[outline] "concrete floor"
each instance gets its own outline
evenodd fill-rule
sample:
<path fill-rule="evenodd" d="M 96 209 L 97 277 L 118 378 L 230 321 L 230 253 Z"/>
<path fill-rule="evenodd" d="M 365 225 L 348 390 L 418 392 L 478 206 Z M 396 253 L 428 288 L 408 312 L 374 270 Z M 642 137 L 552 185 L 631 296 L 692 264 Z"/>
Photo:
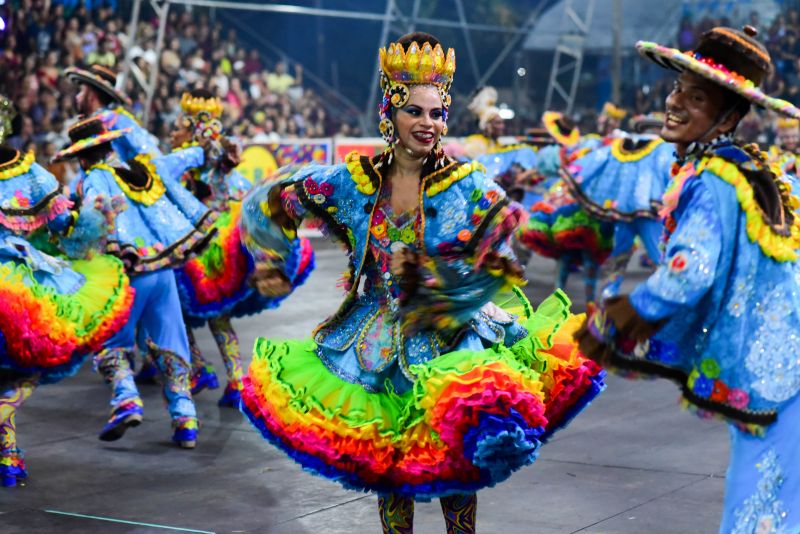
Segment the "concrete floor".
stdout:
<path fill-rule="evenodd" d="M 118 442 L 102 443 L 96 437 L 105 420 L 108 392 L 88 363 L 76 377 L 38 390 L 18 415 L 19 444 L 25 451 L 31 477 L 24 487 L 0 490 L 0 533 L 155 533 L 162 532 L 299 533 L 379 533 L 375 496 L 343 490 L 335 484 L 308 474 L 259 437 L 238 412 L 215 406 L 220 391 L 206 391 L 196 398 L 203 428 L 196 451 L 177 450 L 170 442 L 169 422 L 157 386 L 142 387 L 147 419 Z M 721 423 L 700 421 L 679 409 L 676 388 L 666 381 L 632 382 L 611 377 L 607 391 L 543 449 L 537 463 L 515 474 L 508 482 L 479 494 L 478 532 L 491 533 L 712 533 L 718 528 L 728 450 L 726 429 Z M 318 272 L 279 310 L 235 322 L 246 359 L 256 335 L 299 339 L 336 308 L 342 293 L 334 286 L 346 264 L 338 249 L 318 248 Z M 535 258 L 528 270 L 532 300 L 537 303 L 551 288 L 555 267 L 550 261 Z M 416 525 L 418 533 L 444 532 L 438 503 L 417 504 Z M 204 352 L 219 363 L 216 347 L 207 329 L 197 333 Z M 582 295 L 581 275 L 575 275 L 567 288 L 569 295 Z M 645 273 L 635 268 L 631 280 L 641 280 Z"/>

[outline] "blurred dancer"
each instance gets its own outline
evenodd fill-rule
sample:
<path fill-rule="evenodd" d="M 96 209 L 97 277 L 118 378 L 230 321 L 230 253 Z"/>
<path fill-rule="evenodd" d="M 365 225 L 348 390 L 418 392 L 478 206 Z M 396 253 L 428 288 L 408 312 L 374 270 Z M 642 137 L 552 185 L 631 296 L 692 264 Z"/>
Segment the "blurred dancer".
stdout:
<path fill-rule="evenodd" d="M 111 140 L 124 138 L 125 130 L 108 132 L 99 118 L 88 118 L 76 124 L 68 130 L 72 145 L 57 153 L 55 160 L 77 158 L 85 174 L 76 187 L 80 199 L 90 204 L 97 195 L 118 196 L 126 199 L 129 207 L 117 218 L 115 226 L 108 234 L 108 251 L 124 261 L 136 294 L 130 319 L 119 333 L 105 343 L 102 351 L 95 356 L 95 365 L 112 389 L 111 417 L 101 432 L 99 439 L 109 441 L 121 438 L 128 428 L 141 422 L 143 408 L 130 368 L 138 328 L 165 379 L 164 393 L 173 424 L 173 441 L 185 448 L 194 448 L 198 427 L 195 408 L 190 392 L 190 359 L 188 341 L 180 307 L 173 269 L 183 264 L 191 254 L 202 249 L 213 236 L 214 214 L 180 184 L 180 178 L 186 170 L 202 166 L 206 159 L 203 148 L 193 147 L 169 155 L 155 158 L 142 154 L 129 161 L 127 168 L 110 166 L 105 161 L 112 151 Z"/>

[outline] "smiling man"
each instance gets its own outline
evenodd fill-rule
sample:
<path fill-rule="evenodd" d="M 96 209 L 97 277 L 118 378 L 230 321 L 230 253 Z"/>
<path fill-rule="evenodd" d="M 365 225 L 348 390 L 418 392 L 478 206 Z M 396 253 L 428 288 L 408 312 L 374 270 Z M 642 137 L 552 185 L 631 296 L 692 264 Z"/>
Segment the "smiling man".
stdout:
<path fill-rule="evenodd" d="M 660 268 L 630 294 L 606 300 L 598 311 L 592 314 L 577 335 L 585 354 L 609 367 L 624 370 L 627 374 L 664 376 L 679 383 L 685 403 L 704 415 L 715 414 L 727 420 L 731 431 L 731 453 L 720 532 L 793 532 L 800 528 L 800 424 L 800 363 L 800 306 L 797 283 L 800 226 L 793 214 L 795 203 L 777 165 L 771 166 L 755 146 L 741 146 L 732 139 L 736 128 L 753 103 L 796 119 L 800 111 L 789 103 L 766 96 L 758 88 L 772 68 L 769 55 L 750 26 L 741 31 L 719 27 L 705 33 L 694 51 L 684 52 L 647 42 L 637 43 L 638 52 L 662 66 L 681 72 L 666 100 L 666 117 L 660 136 L 675 144 L 678 162 L 669 188 L 664 196 L 665 249 Z"/>

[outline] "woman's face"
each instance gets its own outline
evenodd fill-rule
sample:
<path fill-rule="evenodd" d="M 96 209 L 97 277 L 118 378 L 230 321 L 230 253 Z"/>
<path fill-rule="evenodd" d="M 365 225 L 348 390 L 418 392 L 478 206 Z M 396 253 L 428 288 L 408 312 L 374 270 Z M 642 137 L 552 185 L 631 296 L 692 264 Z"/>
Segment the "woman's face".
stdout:
<path fill-rule="evenodd" d="M 188 123 L 183 116 L 178 116 L 170 133 L 170 139 L 172 148 L 175 149 L 192 140 L 192 132 L 189 127 Z"/>
<path fill-rule="evenodd" d="M 722 113 L 725 100 L 724 89 L 701 77 L 684 71 L 679 76 L 666 100 L 666 116 L 661 132 L 661 137 L 666 141 L 685 146 L 697 141 L 709 142 L 721 134 L 731 130 L 735 125 L 738 118 L 738 113 L 733 113 L 720 124 L 716 125 Z"/>
<path fill-rule="evenodd" d="M 411 86 L 409 99 L 405 106 L 394 111 L 394 119 L 395 133 L 401 146 L 407 149 L 414 155 L 418 157 L 424 157 L 429 153 L 440 139 L 445 125 L 443 104 L 438 91 L 434 86 L 424 85 Z"/>

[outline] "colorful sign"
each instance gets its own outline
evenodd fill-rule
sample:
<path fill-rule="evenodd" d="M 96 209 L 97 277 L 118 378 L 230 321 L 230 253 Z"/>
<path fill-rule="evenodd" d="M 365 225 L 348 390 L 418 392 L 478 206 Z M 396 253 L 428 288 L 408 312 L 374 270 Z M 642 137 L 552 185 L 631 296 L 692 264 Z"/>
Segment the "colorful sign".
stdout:
<path fill-rule="evenodd" d="M 246 147 L 242 155 L 242 161 L 237 168 L 245 177 L 253 183 L 258 183 L 273 176 L 277 177 L 277 172 L 279 168 L 289 165 L 301 165 L 311 163 L 328 164 L 333 163 L 332 139 L 327 138 L 319 139 L 289 139 L 268 143 L 251 144 Z"/>
<path fill-rule="evenodd" d="M 369 156 L 373 156 L 382 152 L 386 145 L 385 141 L 379 137 L 372 137 L 368 138 L 335 138 L 335 159 L 337 163 L 341 163 L 350 152 L 355 151 L 362 155 Z"/>

